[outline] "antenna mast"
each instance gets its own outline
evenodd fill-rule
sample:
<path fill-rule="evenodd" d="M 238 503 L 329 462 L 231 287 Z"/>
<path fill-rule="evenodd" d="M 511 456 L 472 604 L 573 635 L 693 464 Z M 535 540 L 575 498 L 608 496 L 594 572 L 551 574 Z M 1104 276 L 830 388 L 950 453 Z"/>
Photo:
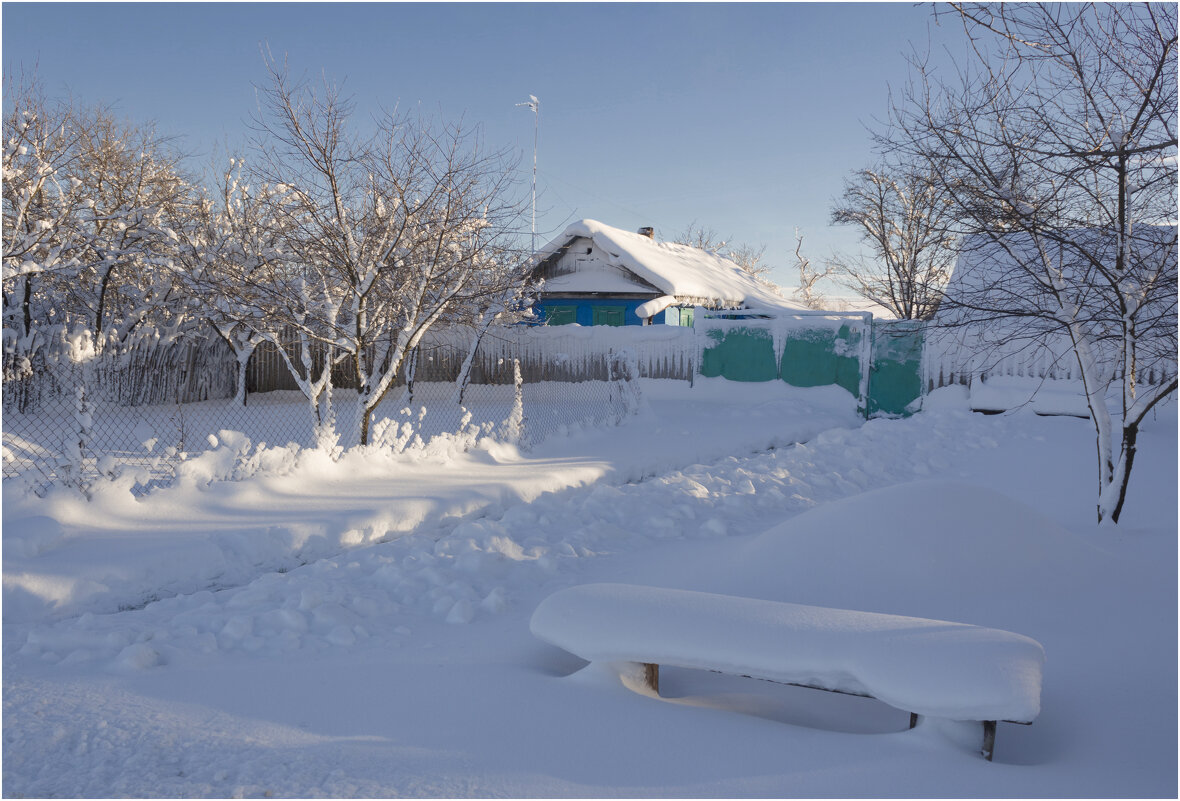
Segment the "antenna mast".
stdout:
<path fill-rule="evenodd" d="M 530 95 L 528 102 L 515 104 L 519 107 L 527 107 L 534 111 L 535 119 L 534 144 L 532 180 L 532 223 L 531 227 L 532 239 L 531 244 L 532 254 L 536 255 L 536 189 L 537 167 L 537 147 L 539 136 L 539 99 L 534 95 Z"/>

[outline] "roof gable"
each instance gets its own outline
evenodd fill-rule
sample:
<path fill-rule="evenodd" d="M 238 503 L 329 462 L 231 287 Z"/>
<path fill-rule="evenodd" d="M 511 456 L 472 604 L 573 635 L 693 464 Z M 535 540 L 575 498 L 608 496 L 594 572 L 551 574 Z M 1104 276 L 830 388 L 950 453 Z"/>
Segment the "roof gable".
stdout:
<path fill-rule="evenodd" d="M 537 267 L 537 275 L 545 280 L 545 293 L 550 294 L 581 293 L 631 294 L 658 295 L 661 290 L 620 264 L 617 259 L 599 247 L 590 238 L 578 236 L 569 239 L 566 244 L 556 250 Z"/>

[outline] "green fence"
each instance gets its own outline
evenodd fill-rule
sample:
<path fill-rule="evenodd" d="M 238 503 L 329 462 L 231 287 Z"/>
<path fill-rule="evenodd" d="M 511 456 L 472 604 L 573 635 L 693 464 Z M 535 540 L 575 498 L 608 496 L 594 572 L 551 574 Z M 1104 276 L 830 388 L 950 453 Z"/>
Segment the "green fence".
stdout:
<path fill-rule="evenodd" d="M 861 366 L 866 325 L 859 321 L 842 324 L 837 328 L 801 328 L 786 335 L 782 351 L 780 378 L 792 386 L 809 387 L 835 384 L 844 388 L 859 399 L 861 392 Z"/>
<path fill-rule="evenodd" d="M 701 353 L 699 373 L 705 377 L 723 377 L 729 380 L 748 382 L 762 382 L 778 379 L 778 375 L 772 334 L 768 330 L 757 328 L 729 328 L 728 330 L 710 329 L 705 332 L 708 342 Z"/>
<path fill-rule="evenodd" d="M 874 321 L 872 328 L 873 335 L 871 368 L 869 390 L 868 414 L 905 415 L 911 403 L 922 395 L 923 387 L 921 366 L 923 347 L 923 325 L 920 321 L 898 320 L 894 321 Z"/>
<path fill-rule="evenodd" d="M 867 316 L 799 315 L 777 320 L 752 318 L 748 320 L 700 321 L 705 339 L 700 360 L 699 375 L 748 382 L 780 380 L 797 387 L 839 385 L 856 397 L 863 415 L 906 415 L 911 403 L 921 395 L 922 327 L 916 321 L 875 321 Z"/>

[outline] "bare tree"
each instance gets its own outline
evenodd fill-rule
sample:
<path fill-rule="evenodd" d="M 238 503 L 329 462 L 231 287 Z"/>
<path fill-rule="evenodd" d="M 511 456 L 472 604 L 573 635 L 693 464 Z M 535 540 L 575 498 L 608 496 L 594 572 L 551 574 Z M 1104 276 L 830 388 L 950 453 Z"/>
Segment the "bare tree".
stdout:
<path fill-rule="evenodd" d="M 723 256 L 736 264 L 743 270 L 753 276 L 766 280 L 765 276 L 772 271 L 773 267 L 763 261 L 765 254 L 765 245 L 757 246 L 746 243 L 731 244 L 729 240 L 721 237 L 714 231 L 694 221 L 674 238 L 674 242 L 705 250 Z"/>
<path fill-rule="evenodd" d="M 940 296 L 954 263 L 953 239 L 949 231 L 953 206 L 936 172 L 881 166 L 856 171 L 845 183 L 841 199 L 831 210 L 831 224 L 854 226 L 871 255 L 835 255 L 828 260 L 829 270 L 839 276 L 840 283 L 865 299 L 891 310 L 900 319 L 929 319 L 937 309 Z"/>
<path fill-rule="evenodd" d="M 701 224 L 694 220 L 671 240 L 677 243 L 716 253 L 721 253 L 728 243 L 727 239 L 720 236 L 714 229 L 706 228 Z"/>
<path fill-rule="evenodd" d="M 517 322 L 526 319 L 535 320 L 531 307 L 536 298 L 539 284 L 522 282 L 505 288 L 500 295 L 487 295 L 481 304 L 471 307 L 472 311 L 478 310 L 478 315 L 468 323 L 473 332 L 472 339 L 456 380 L 453 401 L 462 405 L 471 377 L 471 370 L 480 345 L 493 324 Z M 508 258 L 517 259 L 517 254 L 511 254 Z"/>
<path fill-rule="evenodd" d="M 757 278 L 765 280 L 768 273 L 772 271 L 773 267 L 763 261 L 766 249 L 765 245 L 754 246 L 747 243 L 740 243 L 727 250 L 724 256 L 739 266 L 745 272 Z"/>
<path fill-rule="evenodd" d="M 368 444 L 371 415 L 387 393 L 407 356 L 431 327 L 523 280 L 523 259 L 503 259 L 516 240 L 524 204 L 516 189 L 514 165 L 503 152 L 484 153 L 477 132 L 460 124 L 435 126 L 422 119 L 387 115 L 373 121 L 371 136 L 361 136 L 348 124 L 354 108 L 329 81 L 318 87 L 292 80 L 285 69 L 269 63 L 271 83 L 260 92 L 261 108 L 255 123 L 254 155 L 248 165 L 254 179 L 276 187 L 283 193 L 271 213 L 282 225 L 285 274 L 297 290 L 276 292 L 274 305 L 302 333 L 348 355 L 358 386 L 357 428 L 360 444 Z"/>
<path fill-rule="evenodd" d="M 1098 521 L 1117 522 L 1123 509 L 1140 423 L 1153 407 L 1176 390 L 1177 24 L 1174 6 L 1147 4 L 1081 5 L 953 5 L 975 47 L 953 84 L 940 82 L 916 61 L 915 77 L 891 112 L 891 126 L 879 142 L 896 156 L 934 171 L 950 197 L 964 237 L 963 256 L 938 319 L 984 331 L 1009 341 L 1063 337 L 1077 363 L 1098 442 Z M 1113 422 L 1107 395 L 1115 396 L 1120 423 Z M 1151 386 L 1142 380 L 1150 371 L 1166 377 Z"/>
<path fill-rule="evenodd" d="M 795 233 L 796 245 L 794 251 L 796 267 L 798 274 L 798 287 L 794 293 L 797 299 L 808 309 L 819 310 L 825 308 L 826 298 L 816 288 L 817 283 L 827 278 L 832 273 L 832 267 L 827 267 L 823 271 L 819 271 L 812 267 L 810 259 L 802 254 L 803 234 L 797 227 Z"/>

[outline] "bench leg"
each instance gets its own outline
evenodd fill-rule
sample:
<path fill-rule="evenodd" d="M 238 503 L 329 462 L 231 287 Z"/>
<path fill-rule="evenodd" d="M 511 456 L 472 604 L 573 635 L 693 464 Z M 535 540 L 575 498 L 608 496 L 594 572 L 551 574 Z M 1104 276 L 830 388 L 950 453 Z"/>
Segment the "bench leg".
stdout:
<path fill-rule="evenodd" d="M 910 713 L 909 722 L 909 729 L 915 728 L 917 724 L 920 716 L 916 713 Z"/>
<path fill-rule="evenodd" d="M 997 721 L 983 721 L 983 742 L 981 752 L 985 759 L 990 762 L 993 756 Z"/>
<path fill-rule="evenodd" d="M 659 664 L 644 663 L 644 679 L 646 686 L 654 692 L 658 697 L 659 693 Z"/>

